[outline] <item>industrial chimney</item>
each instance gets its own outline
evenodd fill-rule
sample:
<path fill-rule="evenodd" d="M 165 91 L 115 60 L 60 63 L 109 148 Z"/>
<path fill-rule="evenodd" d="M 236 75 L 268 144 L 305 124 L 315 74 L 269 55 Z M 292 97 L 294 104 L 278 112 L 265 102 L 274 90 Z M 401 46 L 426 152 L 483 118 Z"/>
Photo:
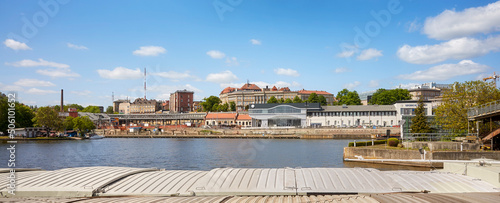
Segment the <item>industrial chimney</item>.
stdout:
<path fill-rule="evenodd" d="M 61 89 L 61 95 L 60 108 L 60 112 L 64 112 L 63 109 L 64 111 L 63 100 L 63 89 Z"/>

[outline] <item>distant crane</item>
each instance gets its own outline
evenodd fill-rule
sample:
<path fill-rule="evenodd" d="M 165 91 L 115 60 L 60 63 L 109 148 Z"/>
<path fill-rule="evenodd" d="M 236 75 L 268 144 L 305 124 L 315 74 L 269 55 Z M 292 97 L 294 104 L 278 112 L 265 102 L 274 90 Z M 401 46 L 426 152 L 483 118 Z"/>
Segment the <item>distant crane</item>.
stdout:
<path fill-rule="evenodd" d="M 493 76 L 488 77 L 484 78 L 483 77 L 483 81 L 486 81 L 492 79 L 494 82 L 495 88 L 497 84 L 496 83 L 497 81 L 500 77 L 498 74 L 497 76 L 495 71 L 493 75 Z"/>

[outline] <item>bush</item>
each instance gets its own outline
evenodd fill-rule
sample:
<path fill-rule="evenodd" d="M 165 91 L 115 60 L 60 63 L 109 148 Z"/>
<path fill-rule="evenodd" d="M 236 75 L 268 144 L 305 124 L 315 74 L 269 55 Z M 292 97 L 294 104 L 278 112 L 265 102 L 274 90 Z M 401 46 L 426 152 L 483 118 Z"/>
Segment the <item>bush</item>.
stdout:
<path fill-rule="evenodd" d="M 396 138 L 389 138 L 388 141 L 388 145 L 392 147 L 397 147 L 399 143 L 399 140 Z"/>
<path fill-rule="evenodd" d="M 360 142 L 356 142 L 356 147 L 366 146 L 370 146 L 372 145 L 372 141 L 362 141 Z M 375 142 L 374 140 L 374 145 L 381 144 L 385 144 L 386 142 L 386 140 L 376 140 Z M 348 147 L 352 147 L 354 146 L 354 142 L 350 142 L 348 145 Z"/>

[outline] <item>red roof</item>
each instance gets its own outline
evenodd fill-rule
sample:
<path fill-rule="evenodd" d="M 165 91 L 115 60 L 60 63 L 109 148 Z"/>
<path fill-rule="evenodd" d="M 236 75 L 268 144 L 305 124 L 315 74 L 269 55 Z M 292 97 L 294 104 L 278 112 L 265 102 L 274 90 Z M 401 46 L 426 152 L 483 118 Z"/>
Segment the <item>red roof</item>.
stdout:
<path fill-rule="evenodd" d="M 236 119 L 236 115 L 238 114 L 234 113 L 208 113 L 205 119 Z"/>
<path fill-rule="evenodd" d="M 237 118 L 237 120 L 251 120 L 252 118 L 247 114 L 239 114 Z"/>
<path fill-rule="evenodd" d="M 229 93 L 235 91 L 235 88 L 230 87 L 226 87 L 220 94 Z"/>
<path fill-rule="evenodd" d="M 291 90 L 287 87 L 282 87 L 284 88 L 280 88 L 279 91 L 289 91 Z"/>
<path fill-rule="evenodd" d="M 277 91 L 279 90 L 275 87 L 277 86 L 272 86 L 274 87 L 270 90 L 273 91 Z"/>
<path fill-rule="evenodd" d="M 316 93 L 318 95 L 332 95 L 332 94 L 325 91 L 308 90 L 299 90 L 298 92 L 302 94 L 307 94 Z"/>
<path fill-rule="evenodd" d="M 246 84 L 245 84 L 239 89 L 244 90 L 254 90 L 261 91 L 261 87 L 260 89 L 257 85 L 253 84 L 250 84 L 248 83 Z"/>

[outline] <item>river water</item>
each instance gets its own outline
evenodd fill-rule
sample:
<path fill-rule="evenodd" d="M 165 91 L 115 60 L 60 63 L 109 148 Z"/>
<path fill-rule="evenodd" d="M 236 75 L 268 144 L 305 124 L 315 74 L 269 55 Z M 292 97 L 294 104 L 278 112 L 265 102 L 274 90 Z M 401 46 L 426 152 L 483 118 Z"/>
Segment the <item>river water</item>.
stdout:
<path fill-rule="evenodd" d="M 217 139 L 169 138 L 106 138 L 98 140 L 66 140 L 34 141 L 19 141 L 16 145 L 16 168 L 39 168 L 47 170 L 51 170 L 72 167 L 101 166 L 116 166 L 150 168 L 150 167 L 181 170 L 208 170 L 221 167 L 246 168 L 321 167 L 358 167 L 356 164 L 349 163 L 343 164 L 343 149 L 353 140 L 314 140 L 292 139 Z M 4 150 L 0 150 L 0 168 L 6 168 L 10 153 L 6 149 L 10 146 L 4 141 L 0 146 Z M 389 169 L 413 169 L 406 167 L 379 165 L 365 165 L 359 167 L 372 167 L 384 170 Z"/>

